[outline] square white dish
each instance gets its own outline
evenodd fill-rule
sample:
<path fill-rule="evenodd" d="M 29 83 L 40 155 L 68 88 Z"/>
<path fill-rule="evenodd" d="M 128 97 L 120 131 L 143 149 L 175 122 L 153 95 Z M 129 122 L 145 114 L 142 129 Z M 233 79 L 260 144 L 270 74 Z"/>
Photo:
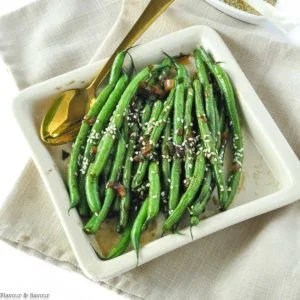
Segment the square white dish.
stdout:
<path fill-rule="evenodd" d="M 195 26 L 174 33 L 130 50 L 137 68 L 160 61 L 163 57 L 162 49 L 172 55 L 191 52 L 197 45 L 202 45 L 212 54 L 216 61 L 222 61 L 225 69 L 229 74 L 236 88 L 241 112 L 243 117 L 243 128 L 245 139 L 245 162 L 243 175 L 244 179 L 239 194 L 230 209 L 201 221 L 193 230 L 193 235 L 195 240 L 232 225 L 291 203 L 300 198 L 300 191 L 298 184 L 300 177 L 300 165 L 298 159 L 274 122 L 221 38 L 215 31 L 205 26 Z M 119 275 L 124 272 L 136 267 L 136 254 L 131 251 L 109 261 L 103 261 L 98 258 L 91 245 L 89 237 L 82 231 L 82 224 L 77 212 L 73 209 L 68 215 L 69 201 L 69 196 L 63 179 L 65 167 L 60 158 L 62 147 L 53 147 L 43 144 L 39 137 L 39 129 L 42 117 L 51 104 L 51 98 L 55 97 L 60 92 L 71 88 L 83 86 L 95 76 L 100 67 L 105 62 L 104 60 L 45 81 L 23 91 L 13 100 L 13 108 L 16 118 L 32 152 L 32 156 L 47 188 L 64 229 L 80 266 L 86 275 L 93 280 L 100 280 Z M 188 243 L 192 242 L 188 228 L 181 231 L 186 235 L 167 235 L 144 246 L 140 252 L 139 263 L 142 264 Z"/>

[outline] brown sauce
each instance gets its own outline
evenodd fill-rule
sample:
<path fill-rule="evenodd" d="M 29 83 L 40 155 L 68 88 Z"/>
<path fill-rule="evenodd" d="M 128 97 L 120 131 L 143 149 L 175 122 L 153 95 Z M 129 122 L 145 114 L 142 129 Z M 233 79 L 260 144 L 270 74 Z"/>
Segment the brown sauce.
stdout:
<path fill-rule="evenodd" d="M 107 256 L 113 247 L 115 247 L 121 238 L 121 234 L 116 232 L 117 219 L 106 219 L 102 224 L 95 236 L 98 245 L 103 256 Z M 158 228 L 158 223 L 160 223 L 156 220 L 150 223 L 146 231 L 142 233 L 140 244 L 145 245 L 158 238 L 161 236 L 161 228 Z M 131 245 L 128 249 L 132 249 Z"/>
<path fill-rule="evenodd" d="M 190 55 L 182 55 L 176 58 L 176 60 L 177 62 L 184 65 L 188 65 L 190 62 Z"/>

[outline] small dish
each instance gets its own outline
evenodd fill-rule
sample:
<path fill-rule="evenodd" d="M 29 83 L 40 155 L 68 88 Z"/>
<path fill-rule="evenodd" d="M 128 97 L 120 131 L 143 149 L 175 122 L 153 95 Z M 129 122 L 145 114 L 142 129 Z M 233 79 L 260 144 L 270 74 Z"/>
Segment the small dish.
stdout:
<path fill-rule="evenodd" d="M 243 121 L 243 129 L 245 141 L 245 159 L 242 185 L 236 199 L 229 210 L 206 218 L 193 228 L 193 235 L 195 240 L 232 225 L 291 203 L 300 198 L 299 180 L 300 176 L 300 165 L 298 159 L 262 103 L 220 36 L 211 28 L 204 26 L 194 26 L 174 33 L 132 49 L 131 54 L 138 69 L 146 65 L 161 61 L 163 57 L 162 49 L 171 55 L 176 55 L 180 53 L 191 53 L 196 46 L 201 45 L 212 54 L 216 61 L 223 61 L 223 66 L 230 76 L 236 89 Z M 13 110 L 17 121 L 29 145 L 34 160 L 54 204 L 57 213 L 79 264 L 86 276 L 96 281 L 116 276 L 136 267 L 136 256 L 133 250 L 109 261 L 103 261 L 98 258 L 91 244 L 94 236 L 87 236 L 82 229 L 82 223 L 76 211 L 72 209 L 68 215 L 69 198 L 65 183 L 66 163 L 61 157 L 62 149 L 70 151 L 71 145 L 55 147 L 43 144 L 39 136 L 39 129 L 41 120 L 50 105 L 53 98 L 61 91 L 77 87 L 82 87 L 94 77 L 105 60 L 103 60 L 51 79 L 31 87 L 21 92 L 13 101 Z M 151 242 L 143 247 L 140 252 L 139 263 L 143 264 L 184 245 L 192 242 L 189 233 L 189 228 L 182 229 L 183 235 L 167 235 Z"/>
<path fill-rule="evenodd" d="M 205 0 L 207 3 L 226 14 L 232 17 L 245 22 L 248 23 L 252 24 L 259 25 L 266 21 L 264 17 L 263 16 L 255 15 L 246 12 L 238 9 L 227 4 L 220 0 Z"/>

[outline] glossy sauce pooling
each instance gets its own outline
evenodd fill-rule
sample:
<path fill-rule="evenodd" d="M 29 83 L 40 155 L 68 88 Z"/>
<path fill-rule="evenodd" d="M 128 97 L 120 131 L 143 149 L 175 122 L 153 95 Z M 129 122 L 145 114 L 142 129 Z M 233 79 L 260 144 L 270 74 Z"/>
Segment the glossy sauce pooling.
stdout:
<path fill-rule="evenodd" d="M 107 256 L 111 249 L 116 246 L 120 239 L 121 235 L 116 232 L 117 219 L 106 219 L 102 224 L 100 228 L 95 236 L 97 243 L 100 249 L 103 256 Z M 142 233 L 140 244 L 145 245 L 158 238 L 161 234 L 161 230 L 158 225 L 159 222 L 155 221 L 150 223 L 146 231 Z M 132 249 L 131 244 L 128 249 Z"/>

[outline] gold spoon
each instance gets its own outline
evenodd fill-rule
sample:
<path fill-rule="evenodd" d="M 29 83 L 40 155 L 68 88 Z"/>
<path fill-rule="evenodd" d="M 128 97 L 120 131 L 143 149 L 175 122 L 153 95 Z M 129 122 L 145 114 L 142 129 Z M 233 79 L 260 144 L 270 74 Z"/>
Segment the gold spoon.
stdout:
<path fill-rule="evenodd" d="M 151 0 L 140 17 L 124 39 L 120 44 L 92 82 L 85 88 L 68 90 L 62 93 L 53 103 L 46 114 L 41 124 L 40 133 L 41 139 L 48 144 L 57 145 L 63 144 L 74 140 L 79 130 L 83 118 L 90 106 L 95 100 L 95 93 L 98 86 L 105 78 L 109 72 L 113 62 L 117 53 L 130 47 L 147 29 L 168 7 L 174 0 Z"/>

